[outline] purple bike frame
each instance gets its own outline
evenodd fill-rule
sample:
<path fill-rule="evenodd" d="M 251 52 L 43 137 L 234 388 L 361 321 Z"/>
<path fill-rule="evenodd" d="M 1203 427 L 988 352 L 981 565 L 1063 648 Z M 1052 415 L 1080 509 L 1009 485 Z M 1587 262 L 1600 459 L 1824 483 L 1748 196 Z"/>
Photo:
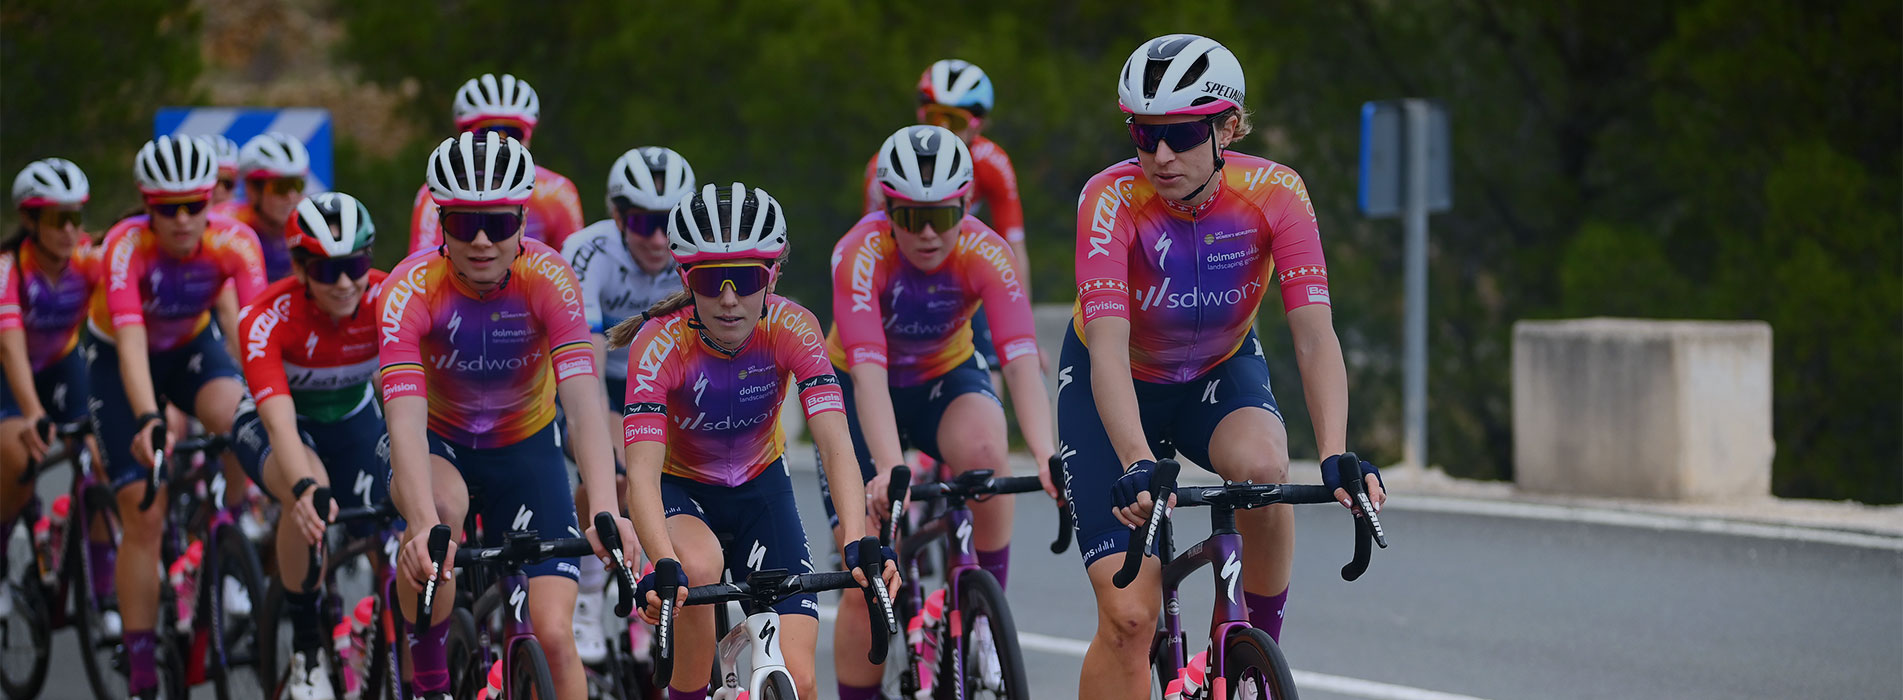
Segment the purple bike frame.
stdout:
<path fill-rule="evenodd" d="M 1213 685 L 1225 669 L 1224 642 L 1233 629 L 1249 627 L 1246 605 L 1240 602 L 1240 562 L 1242 543 L 1240 534 L 1232 526 L 1216 530 L 1208 537 L 1165 564 L 1162 573 L 1164 600 L 1163 622 L 1157 643 L 1168 655 L 1158 654 L 1156 668 L 1164 682 L 1177 677 L 1187 663 L 1186 639 L 1181 624 L 1179 594 L 1180 585 L 1193 573 L 1206 565 L 1212 567 L 1217 593 L 1212 611 L 1207 669 Z M 1167 532 L 1158 539 L 1167 543 Z"/>
<path fill-rule="evenodd" d="M 966 571 L 981 569 L 976 556 L 971 511 L 961 503 L 928 521 L 901 541 L 898 553 L 902 571 L 907 571 L 928 548 L 944 542 L 947 597 L 946 607 L 952 607 L 960 598 L 962 576 Z M 950 636 L 952 648 L 940 650 L 941 658 L 946 654 L 963 654 L 964 635 L 962 621 L 954 625 L 948 616 L 946 623 L 953 632 Z M 919 576 L 907 575 L 904 583 L 915 605 L 922 609 L 926 594 Z M 964 697 L 963 674 L 958 674 L 957 697 Z"/>

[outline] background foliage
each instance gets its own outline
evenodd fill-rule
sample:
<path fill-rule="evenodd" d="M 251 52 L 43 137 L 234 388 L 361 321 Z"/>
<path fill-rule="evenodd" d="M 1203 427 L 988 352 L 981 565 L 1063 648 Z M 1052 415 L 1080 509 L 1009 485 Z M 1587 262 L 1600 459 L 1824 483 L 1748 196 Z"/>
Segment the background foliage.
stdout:
<path fill-rule="evenodd" d="M 1767 320 L 1774 328 L 1778 495 L 1903 501 L 1903 232 L 1898 231 L 1903 10 L 1893 1 L 1691 0 L 1645 3 L 1346 0 L 1334 3 L 1199 2 L 1195 3 L 967 2 L 956 7 L 830 0 L 676 3 L 575 0 L 532 10 L 508 1 L 203 0 L 188 6 L 153 0 L 117 0 L 91 12 L 54 0 L 8 0 L 0 8 L 0 169 L 9 175 L 29 159 L 57 154 L 77 159 L 95 180 L 95 222 L 134 204 L 127 169 L 158 105 L 203 103 L 328 105 L 339 124 L 339 187 L 365 199 L 390 231 L 403 229 L 426 151 L 449 130 L 448 99 L 461 80 L 484 71 L 511 71 L 539 89 L 545 117 L 532 145 L 538 161 L 576 180 L 591 218 L 600 216 L 604 169 L 625 148 L 663 144 L 685 153 L 705 181 L 743 180 L 770 190 L 788 207 L 797 243 L 789 293 L 819 300 L 829 244 L 856 218 L 860 169 L 881 138 L 911 118 L 913 81 L 930 60 L 957 55 L 986 67 L 998 86 L 998 108 L 986 131 L 1014 155 L 1023 191 L 1040 300 L 1068 301 L 1075 194 L 1088 175 L 1131 153 L 1118 122 L 1112 79 L 1128 51 L 1150 35 L 1187 30 L 1220 38 L 1243 60 L 1260 135 L 1239 148 L 1295 166 L 1305 177 L 1322 221 L 1354 391 L 1351 437 L 1356 448 L 1390 461 L 1399 455 L 1400 234 L 1396 221 L 1363 221 L 1353 209 L 1358 106 L 1366 99 L 1437 95 L 1451 106 L 1456 142 L 1456 209 L 1432 220 L 1431 453 L 1453 474 L 1511 478 L 1510 329 L 1514 320 L 1596 315 Z M 1297 457 L 1314 453 L 1286 335 L 1272 303 L 1262 320 Z M 400 234 L 379 248 L 386 263 L 400 254 Z"/>

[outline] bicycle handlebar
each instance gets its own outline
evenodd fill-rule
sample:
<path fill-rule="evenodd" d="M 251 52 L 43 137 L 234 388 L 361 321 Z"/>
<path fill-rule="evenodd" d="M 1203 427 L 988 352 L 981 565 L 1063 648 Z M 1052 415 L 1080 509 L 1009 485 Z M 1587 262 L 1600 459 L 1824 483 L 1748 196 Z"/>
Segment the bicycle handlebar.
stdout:
<path fill-rule="evenodd" d="M 432 605 L 437 583 L 441 575 L 451 534 L 450 527 L 444 523 L 433 526 L 428 536 L 428 551 L 432 565 L 431 574 L 422 591 L 418 593 L 417 613 L 415 626 L 419 630 L 427 630 L 432 623 L 433 616 Z"/>
<path fill-rule="evenodd" d="M 49 446 L 57 442 L 78 438 L 92 434 L 92 427 L 90 421 L 82 421 L 67 423 L 56 423 L 47 416 L 41 416 L 36 422 L 33 429 Z M 17 482 L 22 485 L 29 484 L 37 477 L 41 464 L 40 460 L 29 458 L 25 469 Z"/>
<path fill-rule="evenodd" d="M 901 464 L 890 470 L 886 497 L 891 506 L 886 525 L 880 533 L 880 544 L 888 546 L 897 539 L 904 514 L 904 508 L 911 485 L 911 474 L 909 466 Z"/>
<path fill-rule="evenodd" d="M 613 514 L 603 511 L 596 514 L 594 518 L 595 529 L 604 549 L 610 552 L 613 560 L 611 568 L 615 575 L 618 591 L 618 598 L 615 610 L 617 616 L 625 618 L 632 612 L 635 585 L 618 527 Z"/>
<path fill-rule="evenodd" d="M 166 442 L 169 435 L 164 421 L 160 419 L 150 428 L 149 443 L 153 446 L 152 463 L 146 477 L 146 492 L 142 497 L 138 507 L 141 512 L 148 510 L 155 501 L 157 492 L 167 481 L 166 468 Z"/>
<path fill-rule="evenodd" d="M 1153 505 L 1147 521 L 1141 529 L 1141 539 L 1137 528 L 1132 529 L 1130 541 L 1122 566 L 1113 578 L 1113 583 L 1120 589 L 1128 586 L 1134 579 L 1140 569 L 1142 561 L 1154 545 L 1162 523 L 1167 514 L 1169 497 L 1174 492 L 1180 467 L 1174 459 L 1163 459 L 1158 462 L 1151 476 L 1150 493 L 1153 499 Z"/>
<path fill-rule="evenodd" d="M 302 591 L 314 591 L 323 566 L 322 550 L 323 544 L 320 540 L 318 544 L 309 548 L 308 568 L 305 576 Z M 330 515 L 331 497 L 331 489 L 327 486 L 320 486 L 313 489 L 312 502 L 313 509 L 320 520 L 328 520 Z M 279 517 L 289 517 L 289 513 L 282 513 Z"/>
<path fill-rule="evenodd" d="M 803 594 L 859 588 L 854 570 L 818 572 L 793 575 L 784 570 L 753 571 L 745 582 L 727 582 L 689 587 L 684 605 L 710 605 L 734 602 L 750 603 L 760 608 L 767 608 L 778 602 Z M 655 573 L 662 577 L 654 589 L 661 602 L 661 618 L 657 630 L 658 651 L 655 660 L 655 684 L 664 688 L 671 684 L 673 668 L 673 613 L 681 576 L 678 562 L 665 558 L 656 563 Z M 887 625 L 879 625 L 876 616 L 869 621 L 874 643 L 868 656 L 875 664 L 883 662 L 888 636 L 895 624 L 892 608 L 887 604 L 881 608 Z M 862 572 L 875 565 L 882 571 L 884 564 L 875 536 L 861 539 L 861 551 L 870 552 L 869 561 L 861 563 L 857 570 Z M 883 579 L 872 576 L 876 587 Z"/>

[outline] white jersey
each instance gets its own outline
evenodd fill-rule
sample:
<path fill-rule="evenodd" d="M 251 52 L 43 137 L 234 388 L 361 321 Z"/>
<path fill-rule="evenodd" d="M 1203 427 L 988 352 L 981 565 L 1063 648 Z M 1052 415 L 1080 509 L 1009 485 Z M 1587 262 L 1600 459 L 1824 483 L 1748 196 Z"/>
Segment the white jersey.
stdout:
<path fill-rule="evenodd" d="M 646 273 L 636 264 L 623 240 L 621 232 L 613 220 L 602 220 L 585 227 L 568 237 L 563 244 L 562 254 L 574 269 L 582 288 L 585 315 L 592 332 L 598 335 L 627 318 L 638 315 L 666 296 L 683 288 L 671 259 L 665 268 L 654 274 Z M 605 376 L 610 379 L 626 380 L 628 353 L 611 351 L 606 354 Z M 620 397 L 609 397 L 614 402 L 619 402 Z"/>

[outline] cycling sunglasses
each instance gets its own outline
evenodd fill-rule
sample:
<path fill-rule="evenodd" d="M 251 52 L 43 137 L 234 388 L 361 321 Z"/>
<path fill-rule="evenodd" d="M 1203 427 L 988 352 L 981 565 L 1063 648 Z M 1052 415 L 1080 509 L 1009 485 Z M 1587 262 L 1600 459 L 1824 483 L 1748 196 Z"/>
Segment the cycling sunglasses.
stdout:
<path fill-rule="evenodd" d="M 922 117 L 921 121 L 926 124 L 945 128 L 954 132 L 963 132 L 979 120 L 968 110 L 948 105 L 934 104 L 927 104 L 921 108 Z"/>
<path fill-rule="evenodd" d="M 342 278 L 347 277 L 354 280 L 364 277 L 371 268 L 372 262 L 369 255 L 360 254 L 337 258 L 315 258 L 305 262 L 304 269 L 311 280 L 324 284 L 335 284 Z"/>
<path fill-rule="evenodd" d="M 887 209 L 888 216 L 895 228 L 914 233 L 922 232 L 928 224 L 934 231 L 945 234 L 955 231 L 965 215 L 965 208 L 962 204 L 925 206 L 889 205 Z"/>
<path fill-rule="evenodd" d="M 280 195 L 301 193 L 305 190 L 307 183 L 303 177 L 285 176 L 287 177 L 255 178 L 250 181 L 258 186 L 260 190 Z"/>
<path fill-rule="evenodd" d="M 491 132 L 520 141 L 524 139 L 526 131 L 523 127 L 514 123 L 502 122 L 500 123 L 480 123 L 471 126 L 468 130 L 479 135 Z"/>
<path fill-rule="evenodd" d="M 226 190 L 233 190 L 236 186 L 235 178 L 222 177 L 217 180 L 217 186 Z"/>
<path fill-rule="evenodd" d="M 624 230 L 645 238 L 663 232 L 667 222 L 668 212 L 658 212 L 632 208 L 619 211 L 618 216 Z"/>
<path fill-rule="evenodd" d="M 175 218 L 179 212 L 182 208 L 187 214 L 195 216 L 203 213 L 209 205 L 209 199 L 197 199 L 183 202 L 147 203 L 149 207 L 155 215 L 161 218 Z"/>
<path fill-rule="evenodd" d="M 719 297 L 724 289 L 731 287 L 737 296 L 746 297 L 761 292 L 771 282 L 772 269 L 759 261 L 738 263 L 710 263 L 697 265 L 687 268 L 684 274 L 687 287 L 697 295 L 708 297 Z"/>
<path fill-rule="evenodd" d="M 42 224 L 56 229 L 71 226 L 77 228 L 81 227 L 83 218 L 81 212 L 77 210 L 57 209 L 48 209 L 52 216 L 52 221 Z M 41 220 L 45 220 L 45 214 L 41 214 Z"/>
<path fill-rule="evenodd" d="M 1155 153 L 1160 143 L 1167 143 L 1173 151 L 1182 152 L 1203 144 L 1211 138 L 1216 128 L 1215 121 L 1222 113 L 1194 121 L 1168 124 L 1143 124 L 1135 122 L 1133 117 L 1126 119 L 1132 140 L 1138 149 L 1146 153 Z"/>
<path fill-rule="evenodd" d="M 498 212 L 439 212 L 440 227 L 445 235 L 465 243 L 473 242 L 480 232 L 488 232 L 490 241 L 498 243 L 514 236 L 521 230 L 525 218 L 521 210 Z"/>

